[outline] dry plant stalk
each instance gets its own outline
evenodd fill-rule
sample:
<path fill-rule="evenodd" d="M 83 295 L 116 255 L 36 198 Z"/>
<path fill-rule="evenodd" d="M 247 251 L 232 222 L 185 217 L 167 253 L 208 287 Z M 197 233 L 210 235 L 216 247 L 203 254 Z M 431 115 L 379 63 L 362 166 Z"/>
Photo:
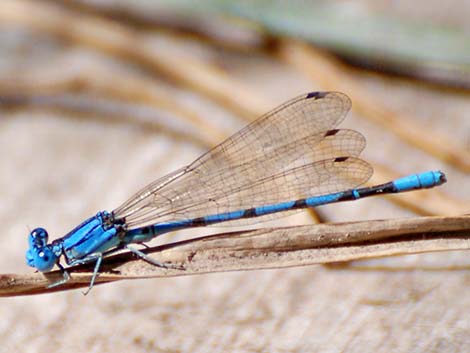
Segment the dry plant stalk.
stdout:
<path fill-rule="evenodd" d="M 106 258 L 101 267 L 99 276 L 96 283 L 101 284 L 126 279 L 152 278 L 201 274 L 215 272 L 268 269 L 331 263 L 418 253 L 470 249 L 470 215 L 455 217 L 427 217 L 299 226 L 280 228 L 268 228 L 221 234 L 173 243 L 143 250 L 148 254 L 153 254 L 159 261 L 168 262 L 181 267 L 181 269 L 165 269 L 151 265 L 129 253 L 118 254 Z M 94 264 L 73 267 L 68 269 L 72 277 L 70 281 L 60 287 L 46 288 L 48 284 L 62 278 L 60 271 L 30 275 L 6 274 L 0 276 L 0 296 L 11 296 L 46 293 L 88 286 Z"/>

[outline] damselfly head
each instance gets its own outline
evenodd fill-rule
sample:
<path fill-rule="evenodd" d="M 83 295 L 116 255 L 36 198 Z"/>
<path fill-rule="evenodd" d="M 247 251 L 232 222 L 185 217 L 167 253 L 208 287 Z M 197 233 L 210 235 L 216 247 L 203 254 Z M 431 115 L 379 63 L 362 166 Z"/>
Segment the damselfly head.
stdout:
<path fill-rule="evenodd" d="M 42 272 L 51 270 L 57 261 L 57 257 L 52 250 L 50 245 L 47 245 L 48 238 L 48 234 L 46 230 L 42 228 L 37 228 L 30 232 L 28 240 L 29 242 L 29 248 L 26 253 L 26 260 L 28 265 L 37 269 Z"/>

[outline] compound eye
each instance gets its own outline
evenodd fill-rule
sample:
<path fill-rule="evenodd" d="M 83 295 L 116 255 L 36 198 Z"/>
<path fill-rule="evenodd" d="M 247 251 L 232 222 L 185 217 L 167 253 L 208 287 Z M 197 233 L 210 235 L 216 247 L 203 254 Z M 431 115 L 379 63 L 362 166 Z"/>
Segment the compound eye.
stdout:
<path fill-rule="evenodd" d="M 48 235 L 47 231 L 43 228 L 36 228 L 32 231 L 31 232 L 31 236 L 39 239 L 43 239 L 47 242 Z"/>
<path fill-rule="evenodd" d="M 34 247 L 39 248 L 46 246 L 48 239 L 48 235 L 47 231 L 43 228 L 36 228 L 30 232 L 29 239 L 30 247 Z"/>

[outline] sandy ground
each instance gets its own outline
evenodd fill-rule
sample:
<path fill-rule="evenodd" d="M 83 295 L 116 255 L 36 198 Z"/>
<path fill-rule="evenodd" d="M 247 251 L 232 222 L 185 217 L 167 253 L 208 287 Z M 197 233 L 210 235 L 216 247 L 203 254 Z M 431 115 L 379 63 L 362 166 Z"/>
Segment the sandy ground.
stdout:
<path fill-rule="evenodd" d="M 225 352 L 458 352 L 470 347 L 470 297 L 466 295 L 470 279 L 468 270 L 446 271 L 450 265 L 469 266 L 468 253 L 452 252 L 377 260 L 372 263 L 390 267 L 397 271 L 361 271 L 350 269 L 334 270 L 320 266 L 123 282 L 96 287 L 87 297 L 76 291 L 28 297 L 4 298 L 0 300 L 0 339 L 2 352 Z M 0 175 L 0 221 L 2 225 L 0 268 L 2 273 L 25 273 L 33 271 L 24 264 L 28 227 L 44 226 L 54 238 L 61 236 L 85 218 L 99 210 L 112 209 L 146 183 L 194 159 L 205 149 L 156 131 L 147 131 L 134 124 L 68 116 L 62 113 L 21 109 L 0 111 L 1 170 Z M 469 138 L 470 102 L 465 96 L 413 84 L 360 76 L 364 85 L 388 106 L 398 111 L 411 113 L 427 127 L 436 129 L 446 136 L 461 139 Z M 450 180 L 441 190 L 462 201 L 469 200 L 470 181 L 467 175 L 402 143 L 395 137 L 380 128 L 351 115 L 343 126 L 358 128 L 369 139 L 364 158 L 382 162 L 402 174 L 433 169 L 445 169 Z M 232 62 L 233 73 L 243 83 L 257 89 L 277 103 L 319 86 L 281 64 L 263 57 L 256 57 L 246 63 Z M 411 212 L 379 197 L 354 203 L 325 207 L 321 213 L 331 221 L 372 219 L 412 216 Z M 212 116 L 210 120 L 224 124 L 227 117 L 234 118 L 203 98 L 181 90 L 179 99 Z M 2 49 L 16 47 L 16 55 L 21 55 L 16 42 L 31 45 L 30 40 L 15 32 L 1 37 Z M 34 50 L 39 64 L 47 66 L 50 54 Z M 281 219 L 279 225 L 310 221 L 308 217 L 301 216 L 294 219 Z M 19 70 L 21 66 L 5 65 L 3 72 L 11 73 L 11 66 Z M 431 271 L 422 269 L 430 266 L 444 269 Z"/>

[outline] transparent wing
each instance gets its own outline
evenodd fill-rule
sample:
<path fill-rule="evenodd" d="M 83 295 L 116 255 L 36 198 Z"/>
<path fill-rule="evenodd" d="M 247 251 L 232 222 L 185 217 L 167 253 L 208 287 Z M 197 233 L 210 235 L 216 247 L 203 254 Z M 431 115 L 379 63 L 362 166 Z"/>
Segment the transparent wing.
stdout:
<path fill-rule="evenodd" d="M 373 171 L 371 166 L 366 162 L 358 158 L 348 157 L 347 159 L 341 158 L 335 158 L 324 160 L 301 166 L 261 179 L 251 185 L 244 185 L 219 196 L 218 198 L 206 199 L 199 204 L 186 205 L 182 203 L 180 208 L 172 208 L 165 211 L 157 210 L 158 218 L 176 219 L 187 218 L 189 214 L 196 217 L 209 215 L 254 207 L 305 198 L 312 196 L 337 192 L 349 189 L 362 184 L 369 179 Z M 281 217 L 278 215 L 272 214 L 260 217 L 248 219 L 241 219 L 223 223 L 217 226 L 229 226 L 250 224 Z M 155 214 L 145 214 L 140 218 L 133 218 L 134 224 L 144 224 L 156 218 Z M 283 212 L 283 216 L 300 211 L 298 210 Z M 209 208 L 210 213 L 206 212 Z"/>
<path fill-rule="evenodd" d="M 351 105 L 349 98 L 343 94 L 332 92 L 320 92 L 301 96 L 290 101 L 255 121 L 199 158 L 195 162 L 152 183 L 143 189 L 114 211 L 116 217 L 125 219 L 130 228 L 134 228 L 170 219 L 191 218 L 222 212 L 226 212 L 315 195 L 315 186 L 320 194 L 324 192 L 317 184 L 318 180 L 317 175 L 326 170 L 327 163 L 316 164 L 316 162 L 342 156 L 357 156 L 365 146 L 364 138 L 357 132 L 350 130 L 331 130 L 343 120 Z M 364 176 L 336 185 L 337 190 L 359 185 L 358 178 L 363 182 Z M 287 185 L 280 189 L 278 184 L 284 182 L 294 184 L 297 180 L 297 185 Z"/>

